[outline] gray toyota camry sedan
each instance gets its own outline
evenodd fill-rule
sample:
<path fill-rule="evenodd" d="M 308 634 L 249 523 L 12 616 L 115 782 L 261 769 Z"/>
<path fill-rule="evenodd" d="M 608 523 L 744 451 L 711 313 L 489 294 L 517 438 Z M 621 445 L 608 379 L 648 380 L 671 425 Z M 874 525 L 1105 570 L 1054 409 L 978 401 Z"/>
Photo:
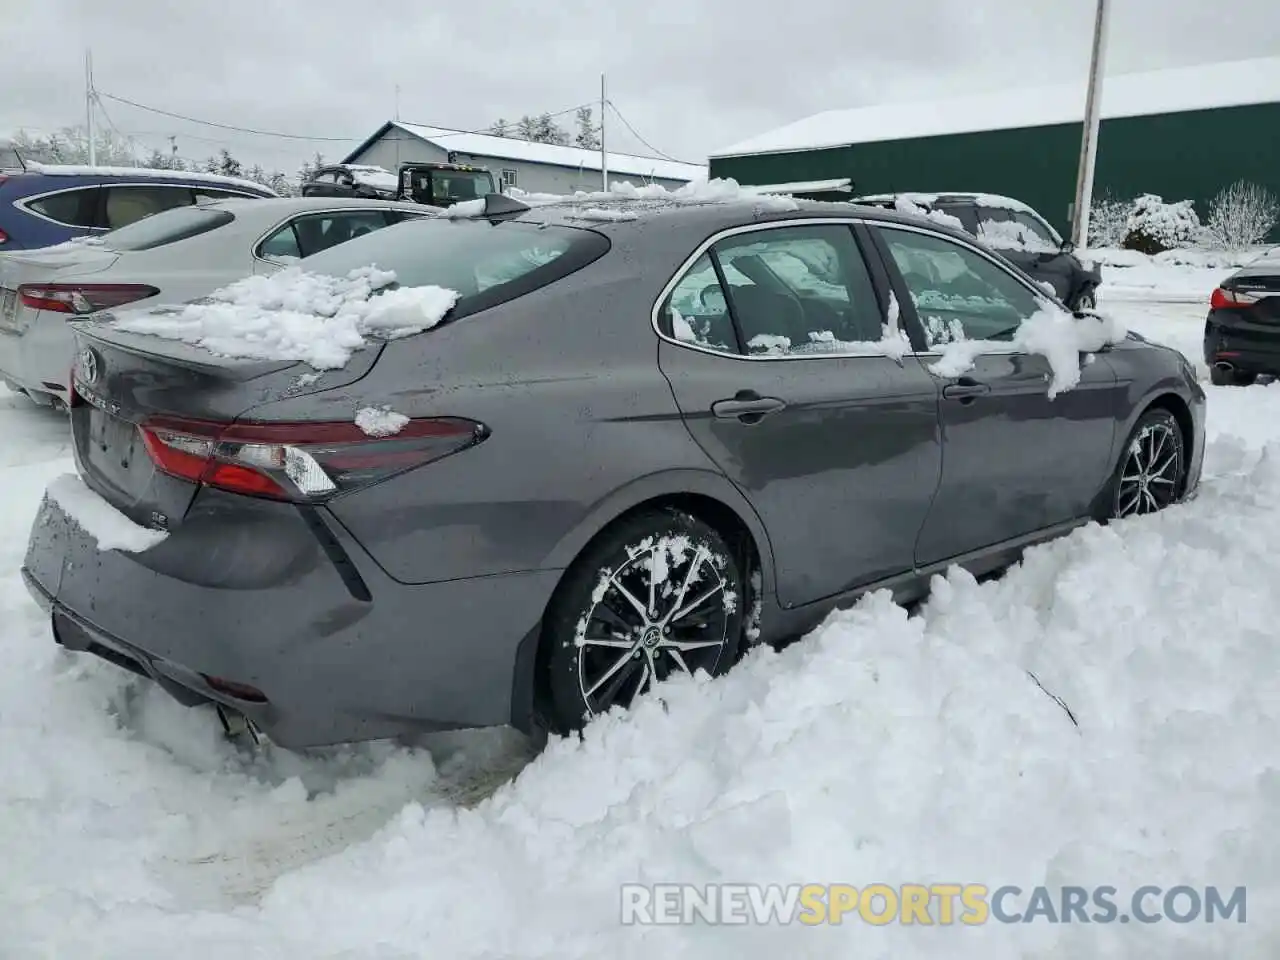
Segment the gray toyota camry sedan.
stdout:
<path fill-rule="evenodd" d="M 979 575 L 1008 566 L 1026 546 L 1085 524 L 1157 511 L 1195 492 L 1204 450 L 1204 395 L 1183 355 L 1130 334 L 1077 349 L 1025 334 L 1024 325 L 1098 326 L 1097 316 L 1070 313 L 1015 267 L 961 232 L 922 218 L 854 205 L 609 198 L 536 204 L 493 195 L 474 209 L 392 226 L 311 257 L 307 272 L 336 278 L 372 264 L 395 275 L 389 288 L 444 287 L 458 298 L 430 330 L 364 344 L 341 368 L 317 370 L 291 359 L 232 359 L 174 338 L 122 330 L 124 313 L 80 322 L 71 411 L 79 483 L 137 525 L 157 531 L 154 546 L 104 550 L 56 495 L 46 496 L 33 527 L 23 573 L 33 594 L 50 612 L 55 641 L 147 676 L 186 704 L 218 703 L 287 748 L 490 725 L 565 732 L 649 692 L 675 673 L 723 673 L 753 644 L 797 635 L 868 590 L 889 589 L 903 602 L 924 595 L 930 576 L 956 563 Z M 385 430 L 356 423 L 368 408 L 389 412 Z"/>

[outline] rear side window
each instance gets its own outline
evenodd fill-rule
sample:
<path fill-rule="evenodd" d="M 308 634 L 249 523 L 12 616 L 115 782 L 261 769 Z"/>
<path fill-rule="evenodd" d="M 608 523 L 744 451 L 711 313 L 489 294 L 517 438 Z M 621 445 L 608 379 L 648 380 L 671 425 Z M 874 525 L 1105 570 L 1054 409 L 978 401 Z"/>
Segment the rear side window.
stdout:
<path fill-rule="evenodd" d="M 309 215 L 295 218 L 277 230 L 260 244 L 258 256 L 266 259 L 282 261 L 312 256 L 338 245 L 382 229 L 388 225 L 388 218 L 382 210 L 352 210 Z"/>
<path fill-rule="evenodd" d="M 459 292 L 460 298 L 452 316 L 458 317 L 483 310 L 526 294 L 561 279 L 605 255 L 610 243 L 603 235 L 590 230 L 517 221 L 493 223 L 485 220 L 430 218 L 414 219 L 359 238 L 307 259 L 305 267 L 309 272 L 339 276 L 369 265 L 395 272 L 398 285 L 406 287 L 436 285 Z"/>
<path fill-rule="evenodd" d="M 128 225 L 153 214 L 174 208 L 194 204 L 194 199 L 191 188 L 186 186 L 152 185 L 134 185 L 130 186 L 106 186 L 105 218 L 108 229 L 116 229 Z"/>
<path fill-rule="evenodd" d="M 100 189 L 97 185 L 83 188 L 62 191 L 29 201 L 25 205 L 29 210 L 57 223 L 69 226 L 88 228 L 97 227 L 97 205 Z"/>
<path fill-rule="evenodd" d="M 122 252 L 132 252 L 152 249 L 207 233 L 233 222 L 235 216 L 226 210 L 208 209 L 187 206 L 159 213 L 103 235 L 103 245 L 109 249 Z"/>
<path fill-rule="evenodd" d="M 665 304 L 663 322 L 675 339 L 718 352 L 740 353 L 739 334 L 746 353 L 759 356 L 821 355 L 865 352 L 856 345 L 882 340 L 885 320 L 861 251 L 850 228 L 841 224 L 764 229 L 721 239 L 682 276 Z"/>

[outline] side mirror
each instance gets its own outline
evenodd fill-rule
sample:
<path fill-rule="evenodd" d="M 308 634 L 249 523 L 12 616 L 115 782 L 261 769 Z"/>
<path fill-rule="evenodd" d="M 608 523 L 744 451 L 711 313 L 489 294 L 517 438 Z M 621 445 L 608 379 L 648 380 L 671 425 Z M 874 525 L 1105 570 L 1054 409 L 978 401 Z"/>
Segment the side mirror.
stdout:
<path fill-rule="evenodd" d="M 1060 251 L 1065 254 L 1069 254 L 1073 253 L 1075 249 L 1075 245 L 1073 241 L 1069 239 L 1062 240 L 1060 247 Z"/>

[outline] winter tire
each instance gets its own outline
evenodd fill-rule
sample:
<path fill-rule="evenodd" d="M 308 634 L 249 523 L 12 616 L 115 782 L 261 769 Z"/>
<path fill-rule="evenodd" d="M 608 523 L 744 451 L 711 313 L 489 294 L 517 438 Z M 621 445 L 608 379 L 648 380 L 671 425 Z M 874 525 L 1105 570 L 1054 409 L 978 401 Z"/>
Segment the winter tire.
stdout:
<path fill-rule="evenodd" d="M 1109 486 L 1106 517 L 1113 520 L 1157 512 L 1176 502 L 1182 494 L 1188 463 L 1183 432 L 1175 417 L 1166 409 L 1156 408 L 1147 411 L 1138 421 L 1122 449 L 1118 465 Z"/>
<path fill-rule="evenodd" d="M 554 596 L 544 627 L 543 641 L 553 725 L 561 733 L 581 728 L 590 718 L 615 706 L 626 707 L 673 674 L 705 671 L 714 676 L 725 672 L 737 658 L 744 630 L 745 584 L 732 550 L 712 527 L 683 511 L 665 510 L 640 513 L 604 532 L 574 563 Z"/>

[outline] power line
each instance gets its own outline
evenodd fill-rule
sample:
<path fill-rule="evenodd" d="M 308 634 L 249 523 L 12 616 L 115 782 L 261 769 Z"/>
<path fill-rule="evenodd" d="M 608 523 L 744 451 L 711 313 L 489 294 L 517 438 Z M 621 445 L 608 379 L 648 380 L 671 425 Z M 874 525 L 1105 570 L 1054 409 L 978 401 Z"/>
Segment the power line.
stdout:
<path fill-rule="evenodd" d="M 606 100 L 607 105 L 630 132 L 639 142 L 654 153 L 658 158 L 677 163 L 681 163 L 698 166 L 690 161 L 679 160 L 659 150 L 641 136 L 611 100 Z"/>
<path fill-rule="evenodd" d="M 263 136 L 270 136 L 284 139 L 319 142 L 348 142 L 362 140 L 364 137 L 315 137 L 249 128 L 205 120 L 149 106 L 102 91 L 96 91 L 99 96 L 149 112 L 189 122 L 231 131 Z"/>
<path fill-rule="evenodd" d="M 300 141 L 349 143 L 365 140 L 365 136 L 350 137 L 312 136 L 251 128 L 207 120 L 158 108 L 102 91 L 96 91 L 97 95 L 148 112 L 192 123 L 240 133 Z M 493 135 L 494 123 L 475 130 L 458 130 L 432 123 L 424 123 L 396 120 L 412 126 L 422 126 L 443 131 L 440 137 L 472 134 Z M 583 103 L 552 113 L 541 113 L 536 115 L 537 119 L 552 119 L 575 112 L 591 104 Z"/>

